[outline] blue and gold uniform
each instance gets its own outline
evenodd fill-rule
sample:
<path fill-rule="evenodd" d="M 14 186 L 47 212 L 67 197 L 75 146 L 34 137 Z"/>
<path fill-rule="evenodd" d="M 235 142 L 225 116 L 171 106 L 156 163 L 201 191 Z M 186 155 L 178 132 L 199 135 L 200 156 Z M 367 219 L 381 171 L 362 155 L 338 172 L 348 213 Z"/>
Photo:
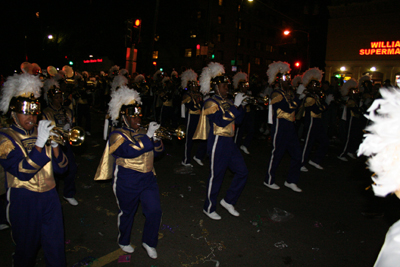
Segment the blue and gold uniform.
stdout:
<path fill-rule="evenodd" d="M 273 123 L 271 129 L 272 143 L 273 147 L 266 177 L 265 180 L 265 184 L 272 185 L 275 183 L 275 174 L 278 166 L 285 152 L 288 151 L 291 157 L 291 159 L 287 183 L 292 184 L 297 184 L 300 175 L 301 157 L 301 148 L 295 128 L 295 113 L 298 105 L 291 95 L 279 88 L 276 88 L 272 93 L 270 98 L 273 111 Z"/>
<path fill-rule="evenodd" d="M 6 176 L 6 183 L 8 206 L 8 219 L 12 229 L 12 233 L 16 248 L 14 257 L 14 266 L 34 266 L 36 262 L 35 258 L 39 247 L 43 248 L 47 266 L 66 266 L 64 247 L 64 233 L 61 206 L 55 187 L 54 173 L 61 173 L 66 171 L 68 163 L 67 157 L 62 153 L 55 159 L 51 147 L 46 145 L 40 153 L 35 147 L 37 136 L 36 128 L 28 132 L 14 123 L 11 127 L 0 131 L 0 163 L 4 169 Z"/>
<path fill-rule="evenodd" d="M 142 205 L 142 211 L 146 218 L 142 240 L 151 247 L 156 247 L 158 240 L 158 232 L 161 220 L 162 211 L 161 210 L 158 186 L 153 165 L 154 158 L 165 150 L 161 141 L 152 141 L 146 134 L 146 130 L 142 129 L 134 130 L 125 126 L 112 132 L 109 139 L 104 156 L 108 155 L 112 155 L 114 159 L 113 170 L 113 189 L 119 207 L 118 222 L 119 235 L 118 240 L 119 245 L 129 246 L 134 217 L 140 201 Z M 99 167 L 104 172 L 107 167 L 103 168 Z"/>
<path fill-rule="evenodd" d="M 200 93 L 187 92 L 183 97 L 182 104 L 184 104 L 186 108 L 186 138 L 184 154 L 182 162 L 184 166 L 191 163 L 191 153 L 193 145 L 193 137 L 195 133 L 198 124 L 202 109 L 203 105 L 203 99 Z M 199 141 L 198 148 L 195 157 L 200 160 L 203 160 L 205 156 L 207 147 L 207 143 L 204 141 Z"/>
<path fill-rule="evenodd" d="M 304 146 L 302 154 L 302 166 L 304 166 L 308 158 L 315 141 L 319 142 L 319 147 L 311 161 L 319 165 L 322 161 L 326 154 L 329 144 L 329 140 L 325 131 L 322 120 L 322 114 L 327 108 L 325 101 L 322 101 L 321 97 L 314 93 L 309 93 L 306 97 L 303 104 L 305 109 L 304 119 L 306 134 Z"/>
<path fill-rule="evenodd" d="M 74 196 L 76 193 L 75 180 L 77 172 L 77 166 L 71 145 L 67 141 L 64 146 L 60 146 L 67 157 L 69 162 L 69 166 L 68 171 L 64 176 L 64 185 L 63 196 L 68 199 L 74 198 Z M 43 110 L 43 116 L 46 120 L 50 120 L 56 123 L 56 127 L 63 128 L 67 123 L 72 127 L 74 123 L 74 119 L 72 110 L 66 107 L 62 107 L 58 109 L 51 104 Z M 56 180 L 59 180 L 59 176 L 56 176 Z"/>
<path fill-rule="evenodd" d="M 239 149 L 234 142 L 235 123 L 241 123 L 245 112 L 242 106 L 236 108 L 230 100 L 224 99 L 217 94 L 205 101 L 202 113 L 202 117 L 195 135 L 195 139 L 207 139 L 207 152 L 210 157 L 210 174 L 207 187 L 207 197 L 204 204 L 203 210 L 209 214 L 213 213 L 216 209 L 217 199 L 227 168 L 235 173 L 230 186 L 224 198 L 225 202 L 231 205 L 235 205 L 245 186 L 247 179 L 248 171 L 241 153 Z M 208 128 L 204 131 L 198 130 Z"/>

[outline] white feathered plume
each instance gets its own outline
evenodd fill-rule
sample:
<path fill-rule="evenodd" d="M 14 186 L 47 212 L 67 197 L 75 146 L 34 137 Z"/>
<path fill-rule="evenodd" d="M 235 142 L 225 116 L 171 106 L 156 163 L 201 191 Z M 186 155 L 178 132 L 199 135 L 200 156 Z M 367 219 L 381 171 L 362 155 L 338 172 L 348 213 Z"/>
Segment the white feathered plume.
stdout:
<path fill-rule="evenodd" d="M 153 80 L 156 81 L 157 81 L 159 77 L 162 73 L 160 70 L 157 70 L 153 75 Z"/>
<path fill-rule="evenodd" d="M 398 197 L 400 197 L 400 119 L 400 91 L 395 88 L 380 89 L 381 99 L 375 100 L 368 110 L 366 117 L 373 123 L 366 128 L 367 133 L 363 136 L 365 137 L 358 150 L 358 155 L 370 156 L 367 163 L 371 171 L 376 174 L 371 178 L 375 183 L 372 188 L 377 196 L 385 196 L 390 193 L 395 192 Z"/>
<path fill-rule="evenodd" d="M 358 86 L 357 81 L 353 78 L 349 80 L 345 83 L 343 85 L 340 90 L 340 91 L 342 95 L 343 96 L 347 96 L 349 94 L 349 90 L 353 88 L 358 88 Z"/>
<path fill-rule="evenodd" d="M 124 86 L 128 84 L 128 80 L 125 76 L 118 74 L 120 75 L 115 76 L 113 80 L 111 85 L 111 89 L 109 90 L 114 91 L 119 87 L 120 87 Z"/>
<path fill-rule="evenodd" d="M 200 91 L 204 94 L 202 95 L 207 95 L 210 91 L 211 79 L 212 79 L 218 76 L 224 75 L 225 71 L 224 67 L 222 64 L 215 62 L 210 62 L 207 67 L 204 67 L 201 74 L 199 79 L 200 85 Z"/>
<path fill-rule="evenodd" d="M 178 77 L 178 72 L 176 71 L 172 71 L 171 76 L 171 78 L 176 77 Z"/>
<path fill-rule="evenodd" d="M 135 90 L 131 89 L 126 86 L 122 86 L 117 90 L 112 92 L 111 95 L 111 100 L 109 103 L 109 107 L 108 112 L 113 122 L 117 122 L 120 112 L 122 106 L 137 103 L 140 105 L 142 104 L 141 99 L 139 93 Z"/>
<path fill-rule="evenodd" d="M 59 83 L 53 78 L 49 78 L 51 79 L 46 79 L 43 84 L 43 95 L 45 100 L 49 105 L 48 93 L 49 89 L 53 87 L 54 86 L 58 88 L 60 88 Z"/>
<path fill-rule="evenodd" d="M 136 76 L 134 80 L 135 83 L 140 83 L 144 81 L 145 81 L 145 79 L 144 75 L 140 74 Z"/>
<path fill-rule="evenodd" d="M 169 82 L 171 80 L 170 77 L 167 76 L 162 79 L 162 84 L 165 85 L 165 83 Z"/>
<path fill-rule="evenodd" d="M 319 82 L 323 81 L 322 80 L 323 73 L 320 69 L 316 68 L 311 68 L 304 72 L 304 73 L 302 77 L 302 82 L 305 88 L 306 87 L 307 87 L 309 83 L 313 80 L 315 80 Z"/>
<path fill-rule="evenodd" d="M 109 75 L 113 75 L 113 73 L 118 73 L 120 68 L 119 66 L 115 65 L 111 67 L 109 71 Z"/>
<path fill-rule="evenodd" d="M 246 82 L 248 81 L 248 75 L 246 73 L 242 72 L 238 72 L 233 76 L 232 80 L 234 88 L 235 89 L 239 88 L 238 87 L 239 82 L 243 81 Z"/>
<path fill-rule="evenodd" d="M 119 75 L 121 75 L 125 76 L 129 74 L 128 70 L 124 69 L 120 69 L 122 70 L 119 70 Z"/>
<path fill-rule="evenodd" d="M 297 75 L 292 79 L 291 84 L 292 86 L 297 88 L 298 87 L 301 82 L 302 84 L 302 75 Z"/>
<path fill-rule="evenodd" d="M 297 94 L 301 95 L 304 91 L 306 89 L 304 85 L 302 84 L 301 84 L 297 87 L 296 92 Z"/>
<path fill-rule="evenodd" d="M 181 75 L 181 86 L 182 88 L 186 88 L 189 81 L 197 81 L 198 74 L 194 71 L 191 69 L 186 69 Z"/>
<path fill-rule="evenodd" d="M 2 93 L 0 103 L 0 109 L 4 114 L 8 112 L 10 102 L 13 97 L 30 97 L 33 92 L 34 98 L 39 98 L 41 95 L 41 88 L 43 85 L 39 77 L 26 73 L 21 74 L 15 74 L 12 76 L 8 77 L 2 89 Z"/>
<path fill-rule="evenodd" d="M 361 87 L 365 81 L 370 81 L 370 77 L 367 75 L 362 76 L 359 80 L 358 85 Z"/>
<path fill-rule="evenodd" d="M 289 63 L 285 62 L 277 61 L 279 62 L 274 62 L 270 64 L 269 64 L 267 72 L 268 79 L 268 83 L 271 85 L 275 80 L 278 73 L 285 74 L 283 73 L 287 73 L 291 71 Z"/>

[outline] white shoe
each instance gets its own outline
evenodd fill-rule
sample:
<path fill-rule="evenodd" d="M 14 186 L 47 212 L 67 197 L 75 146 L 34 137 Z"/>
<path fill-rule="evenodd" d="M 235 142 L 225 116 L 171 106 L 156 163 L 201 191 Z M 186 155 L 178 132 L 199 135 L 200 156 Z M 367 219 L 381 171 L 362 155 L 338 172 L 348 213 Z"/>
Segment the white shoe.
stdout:
<path fill-rule="evenodd" d="M 146 250 L 149 257 L 153 259 L 156 259 L 158 255 L 157 256 L 157 252 L 155 248 L 149 246 L 145 243 L 142 243 L 142 245 L 145 249 Z"/>
<path fill-rule="evenodd" d="M 91 133 L 88 131 L 87 131 L 84 133 L 88 136 L 91 136 Z"/>
<path fill-rule="evenodd" d="M 347 154 L 350 158 L 355 159 L 356 159 L 356 156 L 352 153 L 348 152 Z"/>
<path fill-rule="evenodd" d="M 264 131 L 263 135 L 268 135 L 270 132 L 268 128 Z"/>
<path fill-rule="evenodd" d="M 309 161 L 308 163 L 312 166 L 318 169 L 323 170 L 324 168 L 318 164 L 310 160 Z"/>
<path fill-rule="evenodd" d="M 205 214 L 210 218 L 214 220 L 221 220 L 221 216 L 214 211 L 215 212 L 209 213 L 204 210 L 203 209 L 204 214 Z"/>
<path fill-rule="evenodd" d="M 134 252 L 134 248 L 130 245 L 124 245 L 126 246 L 119 244 L 120 248 L 125 252 L 128 253 L 132 253 Z"/>
<path fill-rule="evenodd" d="M 77 206 L 78 204 L 78 202 L 75 198 L 71 197 L 73 198 L 69 198 L 63 197 L 69 204 L 73 206 Z"/>
<path fill-rule="evenodd" d="M 0 230 L 4 230 L 9 228 L 9 225 L 5 224 L 0 224 Z"/>
<path fill-rule="evenodd" d="M 193 167 L 193 165 L 189 163 L 184 163 L 182 160 L 181 164 L 186 167 Z"/>
<path fill-rule="evenodd" d="M 245 152 L 243 153 L 250 154 L 248 150 L 245 146 L 241 145 L 243 146 L 239 146 L 241 147 L 239 148 Z"/>
<path fill-rule="evenodd" d="M 285 181 L 284 185 L 289 188 L 296 192 L 302 192 L 302 188 L 301 190 L 297 185 L 293 183 L 289 183 Z"/>
<path fill-rule="evenodd" d="M 233 205 L 229 204 L 223 199 L 220 202 L 221 206 L 222 206 L 232 215 L 236 217 L 238 217 L 240 215 L 239 212 L 237 212 Z"/>
<path fill-rule="evenodd" d="M 264 184 L 264 185 L 272 189 L 277 190 L 281 188 L 276 184 L 275 183 L 270 185 L 271 184 L 267 184 L 265 181 Z"/>
<path fill-rule="evenodd" d="M 204 166 L 203 162 L 195 156 L 193 158 L 194 162 L 195 160 L 200 166 Z"/>
<path fill-rule="evenodd" d="M 308 172 L 308 169 L 304 166 L 302 166 L 300 170 L 303 172 Z"/>
<path fill-rule="evenodd" d="M 337 158 L 343 161 L 347 162 L 348 160 L 348 159 L 344 157 L 338 156 Z"/>

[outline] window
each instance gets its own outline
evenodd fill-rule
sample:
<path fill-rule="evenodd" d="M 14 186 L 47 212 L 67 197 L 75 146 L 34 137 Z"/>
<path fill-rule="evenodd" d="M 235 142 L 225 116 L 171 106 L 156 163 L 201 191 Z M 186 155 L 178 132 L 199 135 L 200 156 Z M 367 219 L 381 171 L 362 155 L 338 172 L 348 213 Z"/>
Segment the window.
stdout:
<path fill-rule="evenodd" d="M 240 12 L 241 10 L 241 5 L 239 3 L 238 6 L 237 11 Z"/>
<path fill-rule="evenodd" d="M 192 49 L 185 49 L 185 57 L 192 57 Z"/>
<path fill-rule="evenodd" d="M 219 6 L 223 6 L 223 0 L 218 0 Z"/>
<path fill-rule="evenodd" d="M 203 12 L 199 11 L 197 13 L 197 19 L 200 19 L 202 17 L 202 13 Z"/>
<path fill-rule="evenodd" d="M 158 59 L 158 51 L 153 51 L 152 59 L 153 58 L 154 59 Z"/>
<path fill-rule="evenodd" d="M 260 58 L 255 58 L 255 63 L 256 65 L 260 65 Z"/>
<path fill-rule="evenodd" d="M 239 23 L 238 22 L 237 20 L 235 23 L 235 28 L 238 28 L 238 25 L 239 25 L 239 29 L 242 29 L 242 23 L 240 20 Z"/>
<path fill-rule="evenodd" d="M 224 42 L 224 38 L 223 34 L 219 33 L 218 35 L 217 33 L 217 41 L 220 42 Z"/>
<path fill-rule="evenodd" d="M 238 37 L 238 41 L 237 46 L 241 46 L 241 40 L 243 39 L 239 38 Z"/>
<path fill-rule="evenodd" d="M 222 16 L 218 16 L 218 24 L 223 24 L 223 21 Z"/>
<path fill-rule="evenodd" d="M 255 47 L 257 50 L 261 50 L 261 43 L 259 42 L 255 42 Z"/>
<path fill-rule="evenodd" d="M 266 51 L 272 53 L 274 50 L 272 45 L 268 45 L 267 43 L 266 47 Z"/>

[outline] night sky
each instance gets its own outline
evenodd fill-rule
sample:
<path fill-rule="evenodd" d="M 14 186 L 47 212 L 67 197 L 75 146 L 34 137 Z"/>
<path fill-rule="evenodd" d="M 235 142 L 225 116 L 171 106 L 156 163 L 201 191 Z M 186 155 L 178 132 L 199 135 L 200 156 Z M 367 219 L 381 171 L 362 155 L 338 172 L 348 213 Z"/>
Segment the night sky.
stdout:
<path fill-rule="evenodd" d="M 96 57 L 108 56 L 118 65 L 123 66 L 125 59 L 125 42 L 126 20 L 130 18 L 141 18 L 145 21 L 142 25 L 142 34 L 152 33 L 155 6 L 157 0 L 148 0 L 130 1 L 124 0 L 108 1 L 83 0 L 79 1 L 12 1 L 2 4 L 1 29 L 2 40 L 0 45 L 1 57 L 0 73 L 4 75 L 10 75 L 16 68 L 19 72 L 19 65 L 24 62 L 27 54 L 29 63 L 38 63 L 43 69 L 50 65 L 65 65 L 70 60 L 80 59 L 90 54 Z M 169 14 L 178 15 L 186 10 L 182 10 L 181 0 L 160 1 L 160 10 L 157 29 L 163 26 L 167 28 L 165 21 Z M 279 6 L 286 13 L 290 12 L 287 6 L 298 6 L 305 2 L 325 2 L 312 0 L 296 1 L 288 0 Z M 50 41 L 46 38 L 48 34 L 53 34 L 57 41 Z M 35 15 L 39 11 L 39 18 Z"/>

